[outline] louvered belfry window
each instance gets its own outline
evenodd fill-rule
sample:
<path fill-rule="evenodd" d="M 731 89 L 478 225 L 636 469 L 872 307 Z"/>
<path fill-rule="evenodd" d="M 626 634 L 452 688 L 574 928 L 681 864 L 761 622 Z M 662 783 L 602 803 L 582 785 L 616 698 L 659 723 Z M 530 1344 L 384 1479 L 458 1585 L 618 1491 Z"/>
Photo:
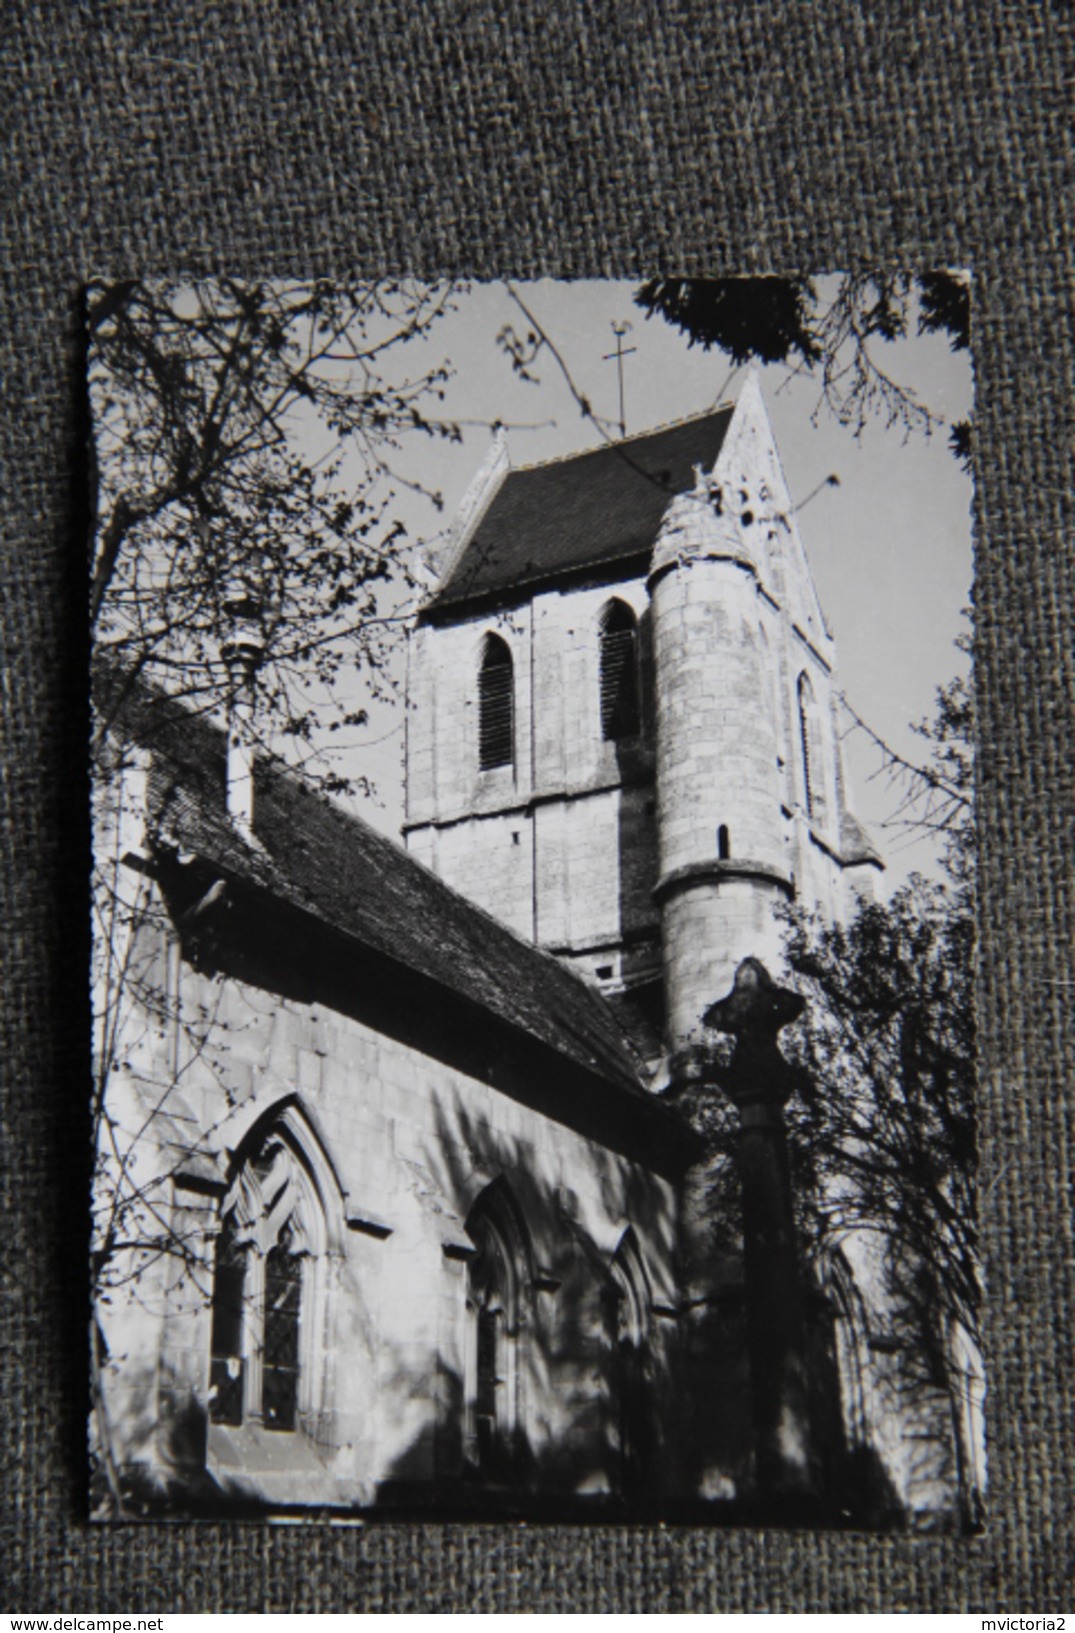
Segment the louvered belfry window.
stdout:
<path fill-rule="evenodd" d="M 479 765 L 482 771 L 512 764 L 514 759 L 514 698 L 512 657 L 506 643 L 494 634 L 486 638 L 479 676 Z"/>
<path fill-rule="evenodd" d="M 625 603 L 614 599 L 602 614 L 600 630 L 600 698 L 602 737 L 606 740 L 617 741 L 637 735 L 640 723 L 638 668 L 638 631 L 634 614 Z"/>

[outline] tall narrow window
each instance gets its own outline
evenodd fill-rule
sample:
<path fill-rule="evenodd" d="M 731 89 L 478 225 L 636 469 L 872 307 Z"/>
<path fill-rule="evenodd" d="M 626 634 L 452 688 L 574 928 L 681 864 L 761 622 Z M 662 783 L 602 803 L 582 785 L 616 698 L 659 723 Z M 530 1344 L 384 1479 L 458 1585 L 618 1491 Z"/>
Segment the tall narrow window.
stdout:
<path fill-rule="evenodd" d="M 609 1316 L 613 1349 L 612 1393 L 615 1411 L 615 1431 L 618 1444 L 620 1488 L 626 1498 L 636 1498 L 645 1494 L 652 1450 L 651 1406 L 647 1376 L 648 1344 L 648 1324 L 645 1279 L 632 1233 L 627 1232 L 611 1264 L 609 1284 L 610 1307 Z"/>
<path fill-rule="evenodd" d="M 262 1385 L 262 1414 L 266 1427 L 288 1431 L 295 1427 L 298 1397 L 299 1359 L 299 1327 L 302 1290 L 302 1262 L 295 1253 L 291 1230 L 287 1226 L 265 1258 L 265 1275 L 264 1347 Z"/>
<path fill-rule="evenodd" d="M 490 634 L 485 641 L 479 675 L 479 767 L 484 770 L 512 764 L 514 759 L 514 695 L 512 658 L 506 643 L 497 636 Z"/>
<path fill-rule="evenodd" d="M 275 1121 L 253 1140 L 239 1162 L 225 1199 L 216 1243 L 212 1302 L 209 1415 L 213 1423 L 235 1426 L 250 1422 L 274 1431 L 292 1431 L 298 1426 L 302 1409 L 316 1408 L 316 1379 L 304 1377 L 304 1357 L 315 1347 L 304 1343 L 304 1329 L 327 1244 L 324 1208 L 310 1159 L 296 1136 L 298 1120 L 293 1113 Z"/>
<path fill-rule="evenodd" d="M 799 731 L 805 804 L 808 815 L 817 820 L 822 814 L 822 800 L 820 778 L 822 769 L 818 752 L 813 688 L 807 675 L 803 673 L 799 677 L 797 690 L 798 696 Z"/>
<path fill-rule="evenodd" d="M 623 602 L 616 598 L 605 607 L 600 620 L 600 705 L 602 736 L 605 740 L 617 741 L 638 735 L 640 727 L 640 712 L 638 658 L 638 628 L 634 612 Z"/>
<path fill-rule="evenodd" d="M 216 1243 L 212 1305 L 210 1384 L 210 1412 L 214 1421 L 237 1426 L 242 1422 L 244 1377 L 243 1338 L 246 1268 L 246 1252 L 237 1245 L 234 1212 L 225 1215 Z"/>
<path fill-rule="evenodd" d="M 488 1468 L 495 1460 L 503 1425 L 504 1414 L 500 1399 L 506 1380 L 504 1376 L 503 1307 L 502 1290 L 491 1277 L 481 1290 L 475 1292 L 476 1346 L 475 1417 L 477 1460 L 480 1467 Z"/>
<path fill-rule="evenodd" d="M 833 1323 L 844 1436 L 848 1450 L 853 1453 L 866 1445 L 868 1437 L 868 1408 L 864 1364 L 869 1354 L 868 1323 L 862 1298 L 843 1252 L 837 1250 L 829 1266 L 826 1287 Z"/>
<path fill-rule="evenodd" d="M 468 1459 L 489 1479 L 510 1476 L 517 1423 L 518 1346 L 521 1326 L 520 1305 L 526 1258 L 521 1225 L 506 1185 L 501 1181 L 488 1188 L 472 1209 L 466 1228 L 476 1250 L 468 1266 L 467 1299 L 469 1326 L 467 1371 Z"/>

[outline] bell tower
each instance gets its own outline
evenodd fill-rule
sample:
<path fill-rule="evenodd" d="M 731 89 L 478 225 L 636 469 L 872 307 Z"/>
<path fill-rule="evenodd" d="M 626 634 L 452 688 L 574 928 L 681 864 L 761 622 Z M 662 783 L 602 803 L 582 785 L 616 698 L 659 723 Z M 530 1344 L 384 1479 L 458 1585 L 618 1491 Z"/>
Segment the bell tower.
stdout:
<path fill-rule="evenodd" d="M 578 970 L 609 995 L 630 995 L 664 1031 L 671 1055 L 697 1041 L 703 1010 L 728 988 L 743 957 L 759 957 L 776 971 L 781 941 L 773 907 L 794 897 L 838 919 L 882 863 L 850 811 L 835 722 L 835 650 L 816 596 L 759 386 L 751 375 L 733 405 L 567 458 L 513 468 L 501 436 L 471 491 L 410 646 L 407 746 L 407 848 L 462 893 Z"/>

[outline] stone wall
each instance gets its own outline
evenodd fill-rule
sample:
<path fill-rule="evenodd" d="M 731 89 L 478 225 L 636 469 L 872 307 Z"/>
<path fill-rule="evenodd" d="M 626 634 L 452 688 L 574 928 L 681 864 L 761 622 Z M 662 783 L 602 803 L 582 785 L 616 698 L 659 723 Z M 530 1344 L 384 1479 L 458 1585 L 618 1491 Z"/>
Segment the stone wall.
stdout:
<path fill-rule="evenodd" d="M 601 614 L 614 595 L 645 621 L 649 601 L 641 578 L 623 584 L 544 592 L 513 610 L 417 629 L 411 637 L 407 754 L 407 847 L 452 886 L 532 941 L 558 951 L 605 986 L 620 986 L 657 970 L 656 841 L 650 686 L 640 738 L 624 744 L 602 740 L 600 710 L 599 631 Z M 478 763 L 478 671 L 483 640 L 491 632 L 506 641 L 513 655 L 515 687 L 515 764 L 482 771 Z M 648 634 L 644 621 L 639 639 L 644 653 Z"/>
<path fill-rule="evenodd" d="M 645 1370 L 653 1404 L 649 1478 L 656 1493 L 670 1478 L 664 1441 L 675 1333 L 673 1196 L 658 1177 L 488 1086 L 323 1006 L 296 1004 L 229 978 L 200 975 L 183 964 L 177 1014 L 131 1012 L 123 1063 L 108 1087 L 124 1150 L 135 1156 L 160 1236 L 165 1222 L 182 1251 L 129 1260 L 132 1275 L 101 1314 L 108 1354 L 106 1400 L 119 1462 L 180 1493 L 299 1504 L 364 1505 L 393 1499 L 455 1501 L 467 1490 L 466 1451 L 473 1441 L 473 1342 L 467 1305 L 468 1213 L 489 1186 L 508 1187 L 524 1233 L 517 1329 L 510 1337 L 516 1482 L 522 1490 L 597 1495 L 615 1493 L 620 1482 L 616 1343 L 610 1323 L 609 1280 L 616 1251 L 629 1244 L 643 1284 Z M 292 1432 L 207 1422 L 214 1237 L 235 1154 L 284 1111 L 307 1145 L 328 1226 L 315 1310 L 308 1309 L 311 1271 L 304 1271 L 303 1362 L 317 1369 L 315 1420 Z M 160 916 L 140 930 L 139 967 L 163 983 L 175 960 Z"/>

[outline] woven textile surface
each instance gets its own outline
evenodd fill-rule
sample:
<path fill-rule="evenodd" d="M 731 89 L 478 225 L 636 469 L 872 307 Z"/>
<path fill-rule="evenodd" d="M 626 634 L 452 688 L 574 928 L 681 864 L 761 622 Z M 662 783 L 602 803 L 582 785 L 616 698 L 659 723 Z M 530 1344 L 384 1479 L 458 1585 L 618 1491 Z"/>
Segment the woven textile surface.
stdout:
<path fill-rule="evenodd" d="M 1070 1608 L 1075 1543 L 1070 1348 L 1073 1309 L 1071 1037 L 1070 742 L 1072 247 L 1064 212 L 1071 195 L 1071 11 L 1061 4 L 956 3 L 637 0 L 546 7 L 540 0 L 349 0 L 42 4 L 12 0 L 0 44 L 6 157 L 0 253 L 3 367 L 3 749 L 2 1209 L 0 1606 L 13 1611 L 332 1610 L 1046 1610 Z M 991 1496 L 987 1532 L 972 1540 L 634 1528 L 89 1526 L 83 1448 L 88 1068 L 84 603 L 86 535 L 80 289 L 89 276 L 182 269 L 281 274 L 394 271 L 583 275 L 836 269 L 877 265 L 972 267 L 979 437 L 976 596 L 979 623 L 982 1085 Z"/>

